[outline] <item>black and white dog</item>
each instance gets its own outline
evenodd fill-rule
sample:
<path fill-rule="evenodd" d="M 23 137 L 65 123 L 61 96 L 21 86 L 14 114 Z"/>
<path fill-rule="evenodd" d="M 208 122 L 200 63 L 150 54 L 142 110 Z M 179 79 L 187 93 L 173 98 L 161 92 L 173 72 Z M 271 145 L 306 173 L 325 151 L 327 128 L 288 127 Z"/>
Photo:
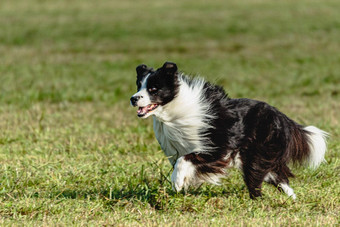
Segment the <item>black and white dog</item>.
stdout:
<path fill-rule="evenodd" d="M 289 184 L 289 178 L 294 176 L 287 165 L 291 162 L 301 164 L 306 163 L 315 169 L 325 158 L 327 133 L 313 126 L 304 127 L 298 124 L 273 107 L 263 102 L 249 99 L 230 99 L 223 88 L 212 84 L 200 78 L 190 78 L 178 72 L 176 63 L 167 62 L 160 68 L 155 70 L 142 64 L 136 68 L 138 92 L 131 97 L 131 104 L 138 107 L 137 115 L 141 118 L 146 118 L 153 115 L 154 131 L 158 142 L 174 168 L 171 179 L 175 191 L 185 190 L 190 186 L 198 186 L 205 182 L 219 184 L 220 178 L 226 176 L 226 169 L 234 166 L 242 170 L 245 181 L 252 199 L 261 196 L 261 186 L 263 181 L 274 185 L 294 199 L 297 198 Z"/>

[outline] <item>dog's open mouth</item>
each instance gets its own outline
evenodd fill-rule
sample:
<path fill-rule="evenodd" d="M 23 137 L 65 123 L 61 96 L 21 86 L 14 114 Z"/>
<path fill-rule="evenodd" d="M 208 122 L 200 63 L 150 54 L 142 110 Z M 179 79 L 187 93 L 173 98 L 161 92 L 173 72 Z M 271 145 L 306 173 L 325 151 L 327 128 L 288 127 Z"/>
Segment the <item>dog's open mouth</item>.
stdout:
<path fill-rule="evenodd" d="M 144 107 L 139 107 L 137 111 L 138 117 L 142 117 L 146 115 L 148 113 L 152 111 L 158 107 L 160 105 L 158 104 L 150 104 Z"/>

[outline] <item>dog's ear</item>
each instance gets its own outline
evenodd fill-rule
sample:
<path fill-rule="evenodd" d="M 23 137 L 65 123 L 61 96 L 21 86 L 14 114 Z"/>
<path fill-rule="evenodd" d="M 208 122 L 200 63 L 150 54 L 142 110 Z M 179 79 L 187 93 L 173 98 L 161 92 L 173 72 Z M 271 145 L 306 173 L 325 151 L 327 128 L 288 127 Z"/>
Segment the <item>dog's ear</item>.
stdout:
<path fill-rule="evenodd" d="M 137 76 L 143 76 L 147 70 L 148 71 L 149 71 L 148 67 L 144 64 L 140 64 L 142 65 L 138 65 L 136 68 Z"/>
<path fill-rule="evenodd" d="M 162 67 L 162 70 L 167 74 L 172 75 L 176 73 L 177 71 L 177 65 L 175 63 L 171 62 L 165 62 Z"/>

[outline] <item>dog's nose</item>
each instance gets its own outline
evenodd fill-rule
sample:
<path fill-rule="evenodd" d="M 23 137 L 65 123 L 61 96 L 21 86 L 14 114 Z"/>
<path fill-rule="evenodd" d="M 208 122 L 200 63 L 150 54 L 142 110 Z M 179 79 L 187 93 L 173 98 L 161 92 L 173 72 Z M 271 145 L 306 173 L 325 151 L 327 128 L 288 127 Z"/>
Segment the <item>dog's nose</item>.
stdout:
<path fill-rule="evenodd" d="M 138 96 L 132 96 L 130 100 L 132 105 L 135 106 L 137 106 L 137 101 L 142 97 Z"/>

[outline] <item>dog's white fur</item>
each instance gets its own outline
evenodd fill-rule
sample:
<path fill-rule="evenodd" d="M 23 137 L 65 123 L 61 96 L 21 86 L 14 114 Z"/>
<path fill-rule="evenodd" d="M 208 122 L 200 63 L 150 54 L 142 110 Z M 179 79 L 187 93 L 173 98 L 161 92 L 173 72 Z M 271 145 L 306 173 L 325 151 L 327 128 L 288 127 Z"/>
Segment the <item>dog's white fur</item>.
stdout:
<path fill-rule="evenodd" d="M 146 75 L 142 82 L 141 88 L 139 90 L 134 96 L 139 96 L 140 98 L 137 103 L 137 105 L 143 107 L 148 105 L 152 103 L 151 102 L 147 89 L 147 82 L 149 75 L 150 77 L 150 72 L 148 75 Z M 147 118 L 150 114 L 151 113 L 147 113 L 143 118 Z"/>
<path fill-rule="evenodd" d="M 311 168 L 316 169 L 321 163 L 325 161 L 324 157 L 327 149 L 327 145 L 326 140 L 329 135 L 328 133 L 314 126 L 308 126 L 303 129 L 311 134 L 308 135 L 309 140 L 310 154 L 307 161 L 309 165 Z"/>
<path fill-rule="evenodd" d="M 207 152 L 212 148 L 209 141 L 204 141 L 203 131 L 212 126 L 208 122 L 215 117 L 210 108 L 210 103 L 204 101 L 204 89 L 205 81 L 199 78 L 195 78 L 188 84 L 182 75 L 178 75 L 179 90 L 177 96 L 170 102 L 163 106 L 159 106 L 155 109 L 147 113 L 143 118 L 153 115 L 154 132 L 159 143 L 162 149 L 174 168 L 171 178 L 173 187 L 176 191 L 185 190 L 190 186 L 198 186 L 204 182 L 209 182 L 215 184 L 219 184 L 220 178 L 224 177 L 225 173 L 198 175 L 195 166 L 191 161 L 186 161 L 183 156 L 192 153 L 202 153 Z M 316 168 L 324 161 L 324 157 L 326 150 L 326 141 L 327 133 L 313 126 L 304 127 L 305 131 L 309 132 L 308 141 L 311 153 L 307 161 L 312 168 Z M 150 74 L 144 77 L 140 90 L 134 96 L 140 97 L 137 103 L 138 106 L 143 107 L 152 104 L 147 89 L 147 81 Z M 289 196 L 295 199 L 296 197 L 292 188 L 286 183 L 281 182 L 278 186 Z M 238 153 L 227 167 L 235 167 L 242 170 L 242 162 Z M 268 173 L 264 180 L 268 182 L 275 181 L 277 176 L 272 173 Z M 228 154 L 224 159 L 229 159 Z"/>
<path fill-rule="evenodd" d="M 201 153 L 209 151 L 209 146 L 202 147 L 202 143 L 207 141 L 202 141 L 202 137 L 200 129 L 206 129 L 211 126 L 206 122 L 215 116 L 209 113 L 209 103 L 202 102 L 202 100 L 204 81 L 200 79 L 194 79 L 192 86 L 190 86 L 185 82 L 183 80 L 182 76 L 179 76 L 179 81 L 180 85 L 178 94 L 171 102 L 164 106 L 160 106 L 153 111 L 154 117 L 153 115 L 154 131 L 157 139 L 170 162 L 174 165 L 177 159 L 187 154 L 195 152 Z"/>
<path fill-rule="evenodd" d="M 281 183 L 278 185 L 290 198 L 291 196 L 294 201 L 296 198 L 296 196 L 293 189 L 286 183 Z"/>
<path fill-rule="evenodd" d="M 190 162 L 186 161 L 183 157 L 180 157 L 176 162 L 175 167 L 174 165 L 174 170 L 171 176 L 172 186 L 173 189 L 177 191 L 181 191 L 182 189 L 187 190 L 189 186 L 194 186 L 200 184 L 197 181 L 196 173 L 196 169 L 194 165 Z"/>

